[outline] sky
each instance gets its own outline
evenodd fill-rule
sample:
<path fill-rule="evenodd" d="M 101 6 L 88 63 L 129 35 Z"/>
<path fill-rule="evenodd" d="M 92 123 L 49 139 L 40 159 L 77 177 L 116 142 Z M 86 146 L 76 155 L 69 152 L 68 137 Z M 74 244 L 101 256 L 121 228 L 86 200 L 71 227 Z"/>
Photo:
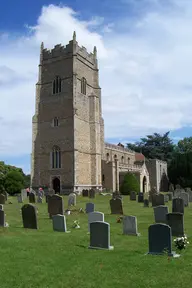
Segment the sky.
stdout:
<path fill-rule="evenodd" d="M 114 144 L 120 143 L 134 142 L 145 136 L 155 132 L 162 133 L 170 131 L 170 135 L 174 141 L 191 136 L 192 126 L 192 1 L 188 0 L 71 0 L 64 1 L 21 0 L 0 0 L 0 160 L 8 164 L 21 167 L 25 173 L 30 173 L 30 156 L 32 143 L 32 118 L 35 108 L 35 87 L 38 77 L 38 71 L 40 44 L 43 40 L 45 48 L 51 49 L 57 44 L 65 45 L 72 39 L 73 31 L 76 30 L 77 40 L 80 46 L 84 46 L 91 52 L 96 44 L 100 74 L 100 85 L 102 89 L 102 106 L 105 123 L 105 140 Z"/>

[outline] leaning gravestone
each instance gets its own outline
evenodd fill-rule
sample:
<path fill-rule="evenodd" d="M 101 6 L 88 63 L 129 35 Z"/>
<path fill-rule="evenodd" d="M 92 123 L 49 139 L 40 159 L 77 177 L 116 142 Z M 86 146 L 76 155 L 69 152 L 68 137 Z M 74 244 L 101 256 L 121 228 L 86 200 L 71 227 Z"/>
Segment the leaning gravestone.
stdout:
<path fill-rule="evenodd" d="M 172 201 L 172 212 L 176 212 L 185 214 L 184 213 L 184 202 L 182 198 L 174 198 Z"/>
<path fill-rule="evenodd" d="M 149 207 L 149 199 L 144 199 L 144 207 Z"/>
<path fill-rule="evenodd" d="M 30 192 L 29 195 L 29 203 L 35 203 L 36 202 L 35 197 L 35 193 L 34 192 Z"/>
<path fill-rule="evenodd" d="M 49 216 L 51 219 L 53 215 L 57 215 L 58 214 L 63 215 L 64 213 L 64 207 L 63 198 L 60 196 L 55 194 L 55 195 L 50 196 L 48 199 L 48 210 Z"/>
<path fill-rule="evenodd" d="M 184 206 L 187 207 L 189 206 L 189 194 L 185 192 L 182 192 L 180 196 L 183 200 L 184 202 Z"/>
<path fill-rule="evenodd" d="M 167 216 L 167 224 L 171 227 L 172 235 L 172 236 L 176 236 L 178 237 L 180 236 L 184 236 L 184 227 L 183 214 L 181 213 L 168 213 Z"/>
<path fill-rule="evenodd" d="M 165 223 L 166 225 L 167 217 L 166 215 L 170 212 L 168 212 L 168 207 L 166 206 L 157 206 L 152 209 L 154 209 L 154 213 L 155 223 Z"/>
<path fill-rule="evenodd" d="M 149 226 L 148 231 L 149 250 L 148 254 L 157 255 L 162 255 L 165 253 L 169 255 L 167 256 L 179 257 L 179 255 L 175 254 L 176 253 L 172 251 L 172 242 L 171 229 L 168 225 L 164 224 L 154 224 Z"/>
<path fill-rule="evenodd" d="M 5 195 L 1 194 L 0 195 L 0 204 L 3 204 L 4 206 L 5 202 Z"/>
<path fill-rule="evenodd" d="M 131 191 L 130 194 L 130 200 L 132 201 L 136 201 L 136 197 L 137 193 L 135 191 Z"/>
<path fill-rule="evenodd" d="M 86 203 L 86 209 L 85 209 L 87 214 L 88 213 L 94 212 L 95 208 L 95 204 L 93 203 Z"/>
<path fill-rule="evenodd" d="M 70 193 L 68 197 L 68 206 L 76 206 L 76 194 L 74 193 Z"/>
<path fill-rule="evenodd" d="M 144 194 L 140 192 L 138 195 L 138 203 L 143 203 L 144 201 Z"/>
<path fill-rule="evenodd" d="M 121 199 L 117 198 L 115 199 L 111 199 L 110 202 L 111 214 L 123 214 L 122 201 Z"/>
<path fill-rule="evenodd" d="M 126 235 L 131 235 L 138 236 L 140 235 L 137 230 L 137 218 L 134 216 L 124 216 L 123 219 L 123 234 Z"/>
<path fill-rule="evenodd" d="M 24 228 L 35 229 L 37 229 L 37 214 L 36 207 L 30 204 L 26 204 L 21 208 L 22 212 L 22 216 L 23 224 Z"/>
<path fill-rule="evenodd" d="M 92 222 L 90 225 L 90 244 L 89 248 L 92 249 L 104 249 L 111 250 L 115 248 L 112 246 L 110 246 L 110 226 L 108 223 L 104 222 L 96 221 L 98 222 Z"/>
<path fill-rule="evenodd" d="M 88 194 L 89 196 L 89 198 L 95 198 L 95 190 L 94 189 L 90 189 Z"/>
<path fill-rule="evenodd" d="M 92 212 L 88 213 L 88 232 L 90 232 L 90 224 L 94 222 L 99 222 L 97 221 L 102 222 L 104 222 L 104 213 L 95 211 L 96 212 Z"/>
<path fill-rule="evenodd" d="M 54 215 L 52 216 L 53 226 L 53 230 L 56 231 L 61 232 L 65 232 L 69 233 L 71 231 L 67 231 L 66 220 L 65 215 L 61 215 L 57 214 L 59 215 Z"/>

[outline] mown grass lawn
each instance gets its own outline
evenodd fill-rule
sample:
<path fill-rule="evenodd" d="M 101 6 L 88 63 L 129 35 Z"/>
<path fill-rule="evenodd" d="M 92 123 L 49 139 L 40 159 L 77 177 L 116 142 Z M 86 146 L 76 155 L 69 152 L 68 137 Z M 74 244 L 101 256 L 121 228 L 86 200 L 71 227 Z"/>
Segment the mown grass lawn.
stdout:
<path fill-rule="evenodd" d="M 30 230 L 22 228 L 22 220 L 20 210 L 22 204 L 18 204 L 16 198 L 9 197 L 8 202 L 10 201 L 14 204 L 5 204 L 4 209 L 6 213 L 6 221 L 11 225 L 7 228 L 0 228 L 0 288 L 6 287 L 41 288 L 57 287 L 106 288 L 127 287 L 125 288 L 154 287 L 158 288 L 169 287 L 179 288 L 182 287 L 190 287 L 191 282 L 192 260 L 192 244 L 183 252 L 181 257 L 177 259 L 170 259 L 166 256 L 157 256 L 145 255 L 148 250 L 148 226 L 153 223 L 153 208 L 144 208 L 142 203 L 138 203 L 134 201 L 130 202 L 128 197 L 124 197 L 123 202 L 124 214 L 137 216 L 138 226 L 138 230 L 141 234 L 141 237 L 127 236 L 122 235 L 122 223 L 116 223 L 117 216 L 110 214 L 109 200 L 111 196 L 98 196 L 93 201 L 96 206 L 96 211 L 100 211 L 105 213 L 105 221 L 111 224 L 111 243 L 114 247 L 114 251 L 105 251 L 88 249 L 90 236 L 87 233 L 87 214 L 74 213 L 66 217 L 68 230 L 72 233 L 66 233 L 54 232 L 52 228 L 52 221 L 49 219 L 47 211 L 47 204 L 36 204 L 38 208 L 38 218 L 39 230 Z M 190 208 L 185 208 L 185 231 L 189 238 L 189 242 L 192 234 L 192 207 Z M 85 203 L 90 200 L 87 198 L 77 197 L 77 208 L 85 208 Z M 79 220 L 81 228 L 77 229 L 71 228 L 74 220 Z M 66 209 L 68 197 L 64 197 L 64 203 Z M 171 202 L 169 204 L 168 203 L 171 211 Z"/>

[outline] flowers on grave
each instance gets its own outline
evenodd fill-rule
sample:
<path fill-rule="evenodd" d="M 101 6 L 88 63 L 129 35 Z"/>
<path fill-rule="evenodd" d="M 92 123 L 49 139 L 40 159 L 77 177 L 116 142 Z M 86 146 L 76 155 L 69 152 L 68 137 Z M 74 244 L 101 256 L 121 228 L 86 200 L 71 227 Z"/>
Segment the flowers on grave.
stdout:
<path fill-rule="evenodd" d="M 122 216 L 121 216 L 117 218 L 117 223 L 121 223 L 123 218 Z"/>
<path fill-rule="evenodd" d="M 78 220 L 75 220 L 73 223 L 73 228 L 77 228 L 76 229 L 80 228 L 80 225 L 78 224 L 80 224 Z"/>
<path fill-rule="evenodd" d="M 67 209 L 66 211 L 65 211 L 67 215 L 70 215 L 71 213 L 71 211 Z"/>
<path fill-rule="evenodd" d="M 186 248 L 186 247 L 189 243 L 186 235 L 182 236 L 184 237 L 179 237 L 175 239 L 174 238 L 174 242 L 176 249 L 180 250 L 180 251 Z"/>

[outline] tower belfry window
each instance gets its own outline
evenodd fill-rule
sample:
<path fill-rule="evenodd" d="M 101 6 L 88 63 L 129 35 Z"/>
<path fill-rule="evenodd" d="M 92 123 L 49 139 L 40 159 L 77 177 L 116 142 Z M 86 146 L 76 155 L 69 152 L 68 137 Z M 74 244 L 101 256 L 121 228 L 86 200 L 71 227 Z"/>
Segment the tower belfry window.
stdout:
<path fill-rule="evenodd" d="M 83 77 L 81 80 L 81 93 L 85 95 L 86 95 L 86 90 L 87 82 L 85 78 Z"/>
<path fill-rule="evenodd" d="M 58 146 L 54 146 L 52 150 L 52 166 L 53 170 L 55 168 L 61 168 L 61 152 L 59 147 Z"/>
<path fill-rule="evenodd" d="M 61 92 L 61 78 L 58 76 L 56 76 L 53 82 L 53 94 L 57 94 Z"/>

